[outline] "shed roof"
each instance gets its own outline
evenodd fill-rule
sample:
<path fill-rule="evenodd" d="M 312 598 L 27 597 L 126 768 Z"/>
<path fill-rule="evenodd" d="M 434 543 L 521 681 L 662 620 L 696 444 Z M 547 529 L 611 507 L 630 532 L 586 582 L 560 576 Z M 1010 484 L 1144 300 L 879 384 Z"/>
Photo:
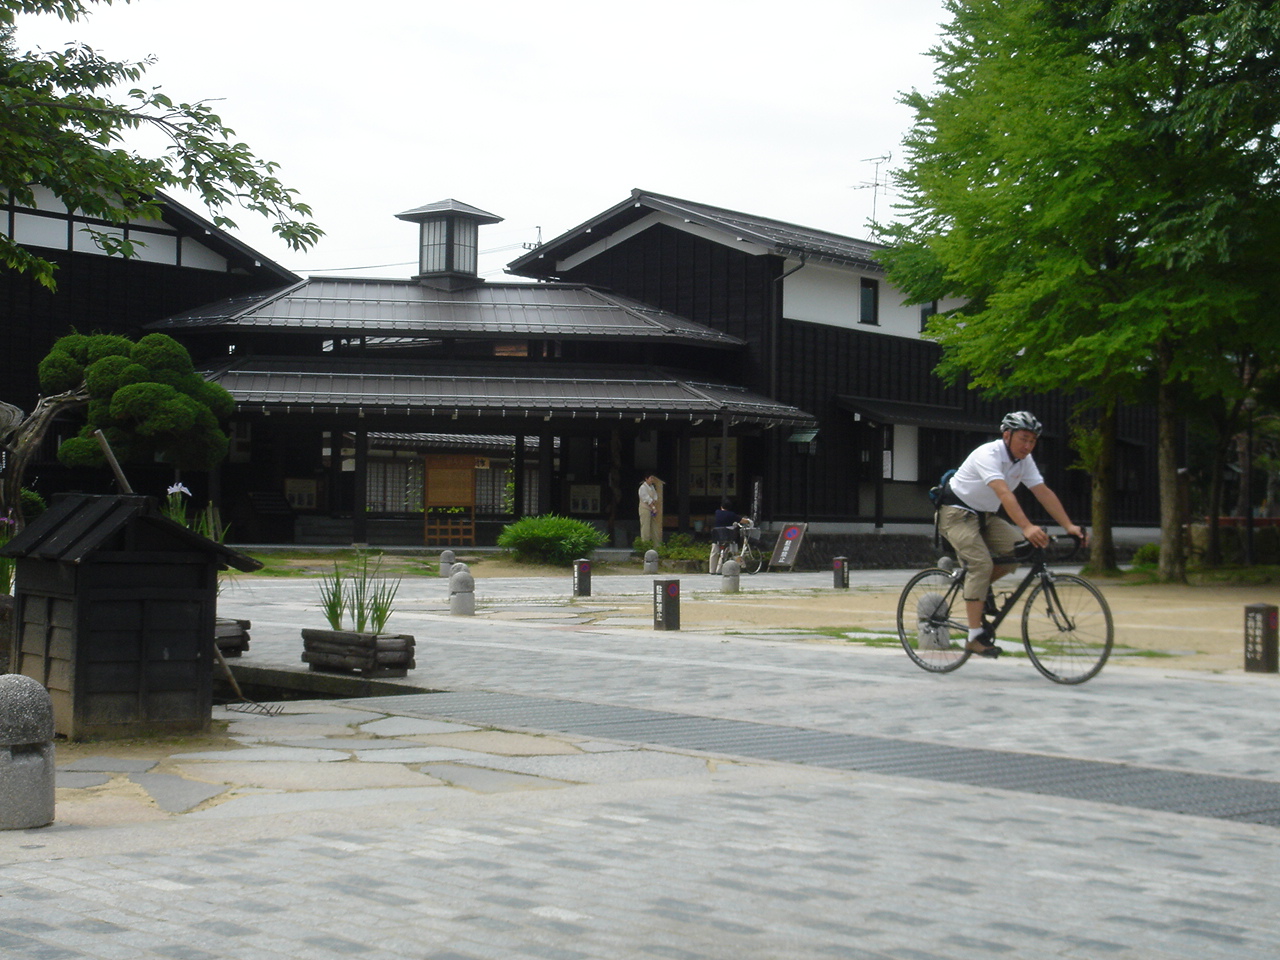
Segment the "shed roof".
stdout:
<path fill-rule="evenodd" d="M 233 549 L 199 535 L 165 516 L 152 497 L 137 495 L 102 496 L 74 494 L 61 497 L 0 549 L 0 555 L 17 558 L 29 558 L 78 564 L 90 559 L 96 552 L 113 547 L 113 542 L 130 523 L 143 523 L 196 552 L 211 554 L 223 564 L 246 572 L 260 569 L 260 562 Z"/>
<path fill-rule="evenodd" d="M 636 189 L 632 190 L 630 198 L 514 260 L 507 267 L 511 274 L 551 278 L 557 275 L 556 262 L 582 250 L 609 234 L 656 211 L 665 213 L 723 234 L 734 240 L 756 244 L 777 255 L 851 266 L 878 272 L 884 269 L 878 258 L 884 245 L 724 208 Z"/>
<path fill-rule="evenodd" d="M 993 434 L 998 433 L 998 420 L 994 423 L 957 406 L 945 406 L 842 395 L 837 398 L 839 407 L 864 417 L 871 422 L 883 424 L 898 424 L 962 432 L 988 433 Z"/>
<path fill-rule="evenodd" d="M 148 329 L 167 331 L 214 329 L 266 329 L 321 332 L 338 337 L 350 335 L 403 338 L 519 338 L 660 340 L 666 343 L 731 348 L 740 347 L 744 341 L 706 326 L 629 299 L 581 285 L 514 283 L 486 284 L 455 291 L 438 290 L 413 281 L 352 278 L 312 278 L 289 287 L 261 294 L 231 298 L 154 323 Z"/>
<path fill-rule="evenodd" d="M 241 412 L 321 413 L 434 417 L 460 417 L 676 420 L 727 419 L 731 422 L 770 425 L 810 424 L 815 418 L 803 410 L 732 385 L 696 380 L 659 368 L 560 363 L 468 362 L 260 357 L 238 359 L 206 376 L 231 391 Z"/>

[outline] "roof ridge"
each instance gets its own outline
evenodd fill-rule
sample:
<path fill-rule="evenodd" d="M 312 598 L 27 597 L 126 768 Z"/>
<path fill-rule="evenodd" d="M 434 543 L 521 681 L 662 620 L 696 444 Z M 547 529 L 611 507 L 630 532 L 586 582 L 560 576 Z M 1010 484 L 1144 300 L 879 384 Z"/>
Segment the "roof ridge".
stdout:
<path fill-rule="evenodd" d="M 860 239 L 841 233 L 762 215 L 754 214 L 715 205 L 642 190 L 637 188 L 632 191 L 633 198 L 638 201 L 645 200 L 651 201 L 655 200 L 693 212 L 700 212 L 705 216 L 727 215 L 811 234 L 818 234 L 845 242 L 876 249 L 883 249 L 886 245 Z"/>

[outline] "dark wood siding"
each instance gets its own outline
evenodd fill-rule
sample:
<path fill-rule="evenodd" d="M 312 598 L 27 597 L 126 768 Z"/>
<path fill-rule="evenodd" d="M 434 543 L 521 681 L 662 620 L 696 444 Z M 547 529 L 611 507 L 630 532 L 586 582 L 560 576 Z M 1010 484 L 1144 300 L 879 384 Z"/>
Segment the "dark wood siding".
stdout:
<path fill-rule="evenodd" d="M 616 245 L 562 275 L 560 279 L 597 285 L 679 314 L 746 340 L 749 344 L 734 380 L 818 416 L 821 435 L 813 456 L 786 442 L 788 430 L 744 441 L 759 471 L 744 462 L 743 475 L 767 473 L 766 514 L 775 519 L 806 518 L 813 521 L 868 521 L 874 516 L 873 488 L 882 469 L 883 432 L 858 422 L 837 403 L 841 394 L 956 407 L 970 420 L 992 424 L 987 435 L 922 430 L 919 480 L 885 497 L 885 521 L 926 520 L 931 510 L 923 494 L 945 468 L 956 465 L 978 442 L 995 437 L 1001 415 L 1011 409 L 1032 408 L 1050 428 L 1036 456 L 1049 484 L 1062 495 L 1074 517 L 1087 516 L 1089 502 L 1088 475 L 1069 468 L 1075 457 L 1069 446 L 1068 425 L 1074 398 L 1058 394 L 986 400 L 963 384 L 947 385 L 933 372 L 941 353 L 934 343 L 876 332 L 784 319 L 778 321 L 775 387 L 770 367 L 774 355 L 770 326 L 780 307 L 779 278 L 786 268 L 780 256 L 756 256 L 659 224 Z M 1154 432 L 1148 414 L 1133 414 L 1121 432 L 1137 440 L 1129 460 L 1139 474 L 1149 473 Z M 1152 523 L 1158 516 L 1150 497 L 1121 493 L 1116 523 Z M 1153 489 L 1154 477 L 1134 477 L 1129 485 Z M 669 356 L 658 361 L 679 367 Z"/>
<path fill-rule="evenodd" d="M 57 265 L 57 289 L 54 293 L 11 271 L 0 272 L 0 397 L 30 411 L 38 395 L 37 365 L 54 341 L 74 329 L 84 333 L 107 332 L 136 336 L 145 324 L 238 294 L 284 285 L 278 278 L 186 268 L 89 254 L 40 251 Z"/>
<path fill-rule="evenodd" d="M 768 391 L 768 368 L 762 345 L 767 344 L 770 304 L 781 262 L 779 258 L 752 256 L 659 224 L 615 246 L 562 275 L 563 280 L 595 285 L 670 311 L 747 341 L 750 345 L 733 379 L 752 389 Z"/>

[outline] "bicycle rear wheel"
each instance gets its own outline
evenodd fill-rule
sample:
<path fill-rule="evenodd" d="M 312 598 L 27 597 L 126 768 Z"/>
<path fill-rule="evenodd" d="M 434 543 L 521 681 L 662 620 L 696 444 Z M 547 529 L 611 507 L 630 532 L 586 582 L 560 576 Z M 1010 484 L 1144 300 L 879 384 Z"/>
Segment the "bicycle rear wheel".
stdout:
<path fill-rule="evenodd" d="M 1085 579 L 1071 574 L 1051 574 L 1033 589 L 1024 608 L 1022 622 L 1024 646 L 1031 661 L 1038 671 L 1054 682 L 1065 684 L 1080 684 L 1094 677 L 1107 661 L 1113 645 L 1113 623 L 1109 606 L 1098 590 Z"/>
<path fill-rule="evenodd" d="M 971 655 L 963 646 L 968 634 L 961 580 L 940 569 L 929 569 L 916 574 L 908 583 L 900 596 L 897 609 L 897 625 L 900 640 L 905 651 L 916 664 L 927 671 L 943 673 L 958 669 Z"/>
<path fill-rule="evenodd" d="M 764 555 L 758 547 L 745 543 L 738 558 L 742 572 L 748 574 L 758 573 L 764 567 Z"/>

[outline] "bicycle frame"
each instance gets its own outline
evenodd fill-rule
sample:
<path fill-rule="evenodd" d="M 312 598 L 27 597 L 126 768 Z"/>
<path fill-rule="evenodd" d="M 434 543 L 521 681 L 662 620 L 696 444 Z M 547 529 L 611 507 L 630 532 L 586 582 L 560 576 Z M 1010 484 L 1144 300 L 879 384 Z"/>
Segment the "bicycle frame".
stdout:
<path fill-rule="evenodd" d="M 990 623 L 992 633 L 996 631 L 1019 601 L 1036 580 L 1046 583 L 1046 590 L 1052 590 L 1052 581 L 1048 574 L 1048 565 L 1043 555 L 1043 550 L 1038 550 L 1039 555 L 1035 558 L 1023 579 L 1008 597 L 1003 605 L 999 607 L 996 614 Z M 957 585 L 964 583 L 962 578 L 957 581 Z"/>

